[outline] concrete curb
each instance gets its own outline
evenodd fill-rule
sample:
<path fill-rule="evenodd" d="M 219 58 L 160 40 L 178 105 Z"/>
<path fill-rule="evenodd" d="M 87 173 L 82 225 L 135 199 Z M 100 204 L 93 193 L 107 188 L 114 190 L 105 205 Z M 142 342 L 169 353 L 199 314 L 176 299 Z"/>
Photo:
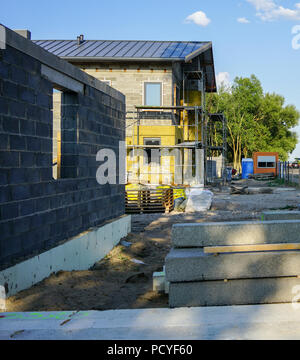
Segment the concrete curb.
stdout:
<path fill-rule="evenodd" d="M 212 280 L 237 279 L 262 278 L 281 277 L 300 276 L 300 251 L 281 251 L 259 252 L 233 253 L 224 253 L 216 256 L 213 254 L 206 254 L 200 249 L 173 249 L 166 258 L 166 273 L 167 281 L 174 282 L 178 282 Z"/>
<path fill-rule="evenodd" d="M 284 220 L 300 220 L 300 211 L 270 211 L 266 212 L 263 212 L 262 215 L 262 220 L 265 221 Z"/>
<path fill-rule="evenodd" d="M 209 306 L 224 306 L 258 304 L 292 303 L 295 296 L 293 290 L 300 287 L 300 279 L 295 277 L 284 277 L 282 278 L 275 278 L 249 279 L 222 281 L 209 281 L 181 283 L 170 283 L 169 301 L 170 307 L 186 307 Z"/>
<path fill-rule="evenodd" d="M 201 247 L 219 245 L 245 245 L 270 243 L 295 243 L 299 242 L 300 224 L 300 220 L 288 220 L 278 221 L 250 222 L 238 222 L 216 223 L 190 224 L 179 224 L 173 225 L 172 232 L 172 238 L 173 246 L 179 248 Z"/>

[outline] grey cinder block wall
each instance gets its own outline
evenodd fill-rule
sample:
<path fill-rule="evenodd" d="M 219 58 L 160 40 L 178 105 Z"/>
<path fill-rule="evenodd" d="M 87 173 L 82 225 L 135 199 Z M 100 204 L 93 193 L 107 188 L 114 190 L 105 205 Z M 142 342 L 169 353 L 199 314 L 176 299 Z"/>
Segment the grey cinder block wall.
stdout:
<path fill-rule="evenodd" d="M 109 148 L 115 150 L 118 165 L 119 141 L 125 140 L 125 96 L 53 55 L 14 32 L 0 25 L 6 34 L 6 49 L 0 49 L 0 270 L 8 267 L 51 248 L 88 229 L 124 214 L 124 185 L 99 185 L 96 180 L 96 172 L 100 164 L 96 160 L 96 153 L 103 148 Z M 52 176 L 52 138 L 53 120 L 52 109 L 53 87 L 59 85 L 63 91 L 61 127 L 62 141 L 62 155 L 61 178 L 54 180 Z M 43 75 L 43 66 L 50 70 L 54 69 L 58 83 L 54 84 L 49 77 Z M 76 92 L 67 88 L 68 80 L 74 89 L 74 81 L 80 90 Z"/>

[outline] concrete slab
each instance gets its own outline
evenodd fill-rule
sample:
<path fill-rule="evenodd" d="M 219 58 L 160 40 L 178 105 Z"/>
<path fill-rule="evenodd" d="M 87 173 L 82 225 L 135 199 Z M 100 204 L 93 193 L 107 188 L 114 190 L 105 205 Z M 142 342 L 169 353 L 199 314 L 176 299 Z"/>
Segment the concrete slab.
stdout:
<path fill-rule="evenodd" d="M 300 211 L 269 211 L 267 212 L 263 212 L 262 215 L 262 221 L 282 220 L 300 220 Z"/>
<path fill-rule="evenodd" d="M 295 277 L 284 277 L 282 278 L 244 279 L 240 280 L 218 281 L 187 282 L 177 283 L 171 283 L 169 291 L 169 301 L 170 307 L 186 307 L 209 306 L 247 305 L 262 304 L 285 303 L 292 303 L 295 299 L 295 291 L 300 291 L 300 279 Z"/>
<path fill-rule="evenodd" d="M 239 279 L 279 277 L 283 277 L 296 276 L 300 275 L 300 250 L 290 251 L 247 252 L 245 253 L 225 253 L 216 255 L 214 254 L 205 254 L 201 248 L 196 249 L 172 249 L 166 258 L 166 277 L 169 282 L 176 282 L 210 280 Z"/>
<path fill-rule="evenodd" d="M 94 311 L 82 312 L 15 313 L 0 314 L 0 339 L 19 340 L 51 340 L 83 340 L 87 339 L 94 340 L 208 340 L 227 340 L 231 339 L 250 340 L 254 339 L 263 340 L 269 340 L 300 339 L 300 310 L 291 304 L 278 304 L 274 305 L 240 306 L 166 309 L 155 309 L 121 310 L 98 312 Z"/>
<path fill-rule="evenodd" d="M 219 245 L 237 245 L 273 243 L 296 243 L 299 241 L 300 225 L 300 220 L 286 220 L 280 221 L 251 222 L 204 223 L 196 224 L 174 224 L 172 230 L 172 238 L 173 246 L 179 248 L 199 247 Z"/>

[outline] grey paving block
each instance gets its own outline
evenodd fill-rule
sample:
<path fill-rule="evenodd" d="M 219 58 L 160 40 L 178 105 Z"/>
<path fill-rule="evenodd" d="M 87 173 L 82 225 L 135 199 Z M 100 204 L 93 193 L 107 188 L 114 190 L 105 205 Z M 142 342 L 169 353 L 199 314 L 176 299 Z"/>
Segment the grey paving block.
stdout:
<path fill-rule="evenodd" d="M 268 212 L 263 212 L 262 215 L 262 219 L 263 221 L 282 220 L 300 220 L 300 211 L 272 211 Z"/>
<path fill-rule="evenodd" d="M 287 277 L 300 275 L 300 250 L 290 251 L 247 252 L 243 253 L 224 253 L 216 255 L 212 254 L 205 254 L 202 249 L 172 249 L 166 258 L 166 273 L 167 281 L 174 282 L 182 282 L 208 280 L 240 279 L 251 278 Z"/>
<path fill-rule="evenodd" d="M 169 302 L 170 307 L 185 307 L 208 306 L 247 305 L 281 303 L 291 303 L 295 298 L 294 287 L 300 285 L 300 279 L 293 277 L 285 277 L 281 278 L 253 279 L 231 280 L 227 282 L 221 281 L 211 281 L 180 283 L 170 283 Z"/>
<path fill-rule="evenodd" d="M 300 220 L 276 220 L 278 221 L 250 222 L 202 223 L 200 224 L 174 224 L 172 230 L 172 242 L 174 247 L 181 248 L 186 248 L 223 245 L 243 245 L 271 243 L 295 243 L 299 242 L 300 224 Z"/>

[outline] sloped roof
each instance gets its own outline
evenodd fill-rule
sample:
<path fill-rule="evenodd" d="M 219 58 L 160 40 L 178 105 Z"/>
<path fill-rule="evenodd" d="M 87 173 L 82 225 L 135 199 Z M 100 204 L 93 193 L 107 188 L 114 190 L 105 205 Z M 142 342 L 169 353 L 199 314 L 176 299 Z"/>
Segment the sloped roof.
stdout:
<path fill-rule="evenodd" d="M 213 55 L 212 46 L 212 42 L 188 41 L 145 41 L 125 40 L 121 41 L 117 40 L 83 40 L 79 45 L 77 40 L 33 40 L 33 42 L 53 54 L 73 63 L 78 62 L 84 63 L 87 62 L 112 61 L 166 61 L 170 62 L 177 61 L 188 63 L 199 55 L 201 58 L 201 64 L 204 69 L 206 77 L 206 92 L 216 92 L 216 82 Z"/>
<path fill-rule="evenodd" d="M 186 60 L 195 54 L 195 56 L 212 47 L 211 42 L 195 42 L 173 41 L 136 41 L 100 40 L 85 40 L 78 45 L 77 40 L 35 40 L 34 42 L 48 51 L 62 58 L 101 58 L 101 59 L 105 58 L 124 59 L 122 60 L 131 59 Z"/>

